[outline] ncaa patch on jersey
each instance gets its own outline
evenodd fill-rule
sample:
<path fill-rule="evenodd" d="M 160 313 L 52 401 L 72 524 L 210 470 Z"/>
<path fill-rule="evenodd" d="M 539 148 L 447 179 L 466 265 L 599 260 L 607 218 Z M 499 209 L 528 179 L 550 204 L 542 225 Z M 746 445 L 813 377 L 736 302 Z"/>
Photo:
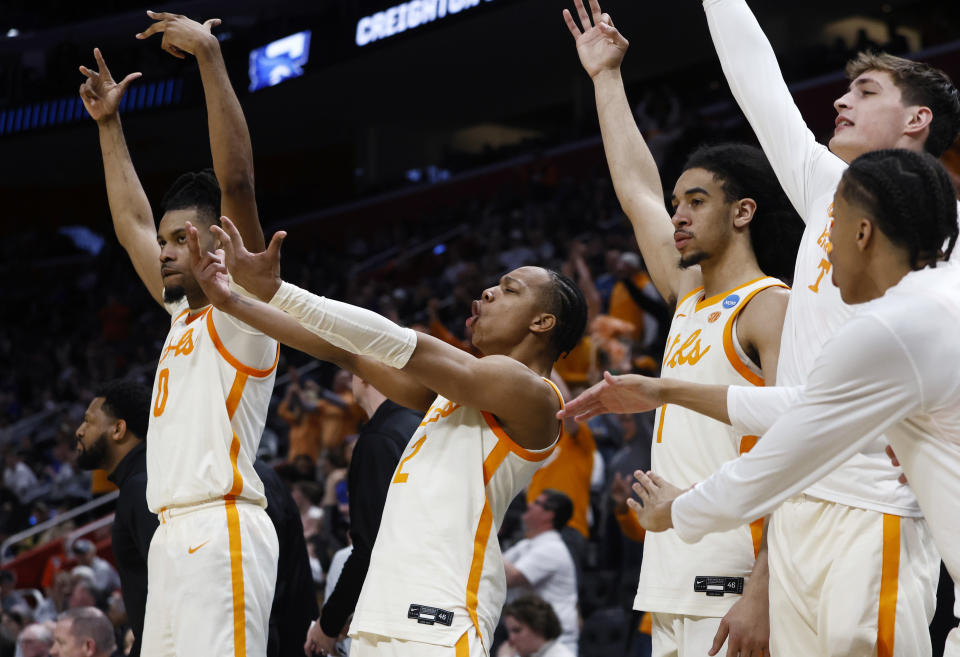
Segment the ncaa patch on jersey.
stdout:
<path fill-rule="evenodd" d="M 739 296 L 735 294 L 731 294 L 723 300 L 722 305 L 723 309 L 728 309 L 732 308 L 737 305 L 740 300 Z"/>

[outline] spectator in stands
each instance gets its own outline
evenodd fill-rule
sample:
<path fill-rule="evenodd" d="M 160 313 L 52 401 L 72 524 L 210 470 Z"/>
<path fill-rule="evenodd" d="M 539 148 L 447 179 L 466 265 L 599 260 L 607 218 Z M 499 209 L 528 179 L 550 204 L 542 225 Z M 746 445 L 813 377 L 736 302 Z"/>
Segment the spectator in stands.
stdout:
<path fill-rule="evenodd" d="M 503 645 L 497 653 L 497 657 L 574 657 L 575 653 L 559 640 L 561 633 L 560 623 L 551 605 L 536 595 L 529 595 L 519 598 L 503 607 L 502 616 L 509 635 L 509 642 Z"/>
<path fill-rule="evenodd" d="M 75 581 L 71 573 L 59 570 L 52 578 L 50 585 L 45 588 L 46 596 L 35 611 L 35 618 L 38 623 L 54 622 L 59 615 L 68 608 L 68 602 L 72 594 Z"/>
<path fill-rule="evenodd" d="M 89 567 L 93 572 L 93 586 L 102 594 L 107 594 L 121 587 L 121 581 L 117 570 L 107 561 L 97 555 L 96 546 L 90 541 L 86 539 L 79 539 L 74 542 L 72 549 L 78 564 Z"/>
<path fill-rule="evenodd" d="M 321 445 L 323 449 L 332 449 L 342 445 L 346 436 L 357 433 L 360 422 L 365 419 L 362 409 L 355 401 L 352 389 L 352 376 L 348 371 L 338 370 L 333 379 L 332 392 L 323 391 L 313 388 L 313 394 L 317 394 L 316 409 L 321 415 Z"/>
<path fill-rule="evenodd" d="M 113 580 L 113 574 L 101 567 L 100 586 L 120 585 L 130 625 L 136 638 L 131 654 L 137 657 L 140 653 L 139 639 L 142 635 L 147 588 L 147 559 L 150 542 L 158 525 L 158 517 L 149 511 L 146 501 L 146 437 L 151 405 L 151 390 L 146 385 L 130 380 L 119 380 L 104 384 L 95 393 L 84 414 L 82 423 L 76 430 L 78 466 L 84 469 L 104 469 L 108 477 L 119 489 L 114 522 L 112 528 L 112 548 L 119 572 L 119 580 Z M 97 580 L 95 549 L 77 560 L 90 563 Z M 75 552 L 90 541 L 77 541 L 74 545 Z"/>
<path fill-rule="evenodd" d="M 117 648 L 112 624 L 103 612 L 94 607 L 80 607 L 68 610 L 59 617 L 53 633 L 54 639 L 50 653 L 51 657 L 110 657 Z"/>
<path fill-rule="evenodd" d="M 503 554 L 509 599 L 532 591 L 548 602 L 554 609 L 562 627 L 561 641 L 575 655 L 579 633 L 577 576 L 573 557 L 560 535 L 560 531 L 570 519 L 573 513 L 573 504 L 567 494 L 546 488 L 529 506 L 523 516 L 526 538 L 510 548 Z"/>
<path fill-rule="evenodd" d="M 74 579 L 74 583 L 72 591 L 68 601 L 68 610 L 73 609 L 87 607 L 99 607 L 104 606 L 105 598 L 100 591 L 93 583 L 91 568 L 84 566 L 77 566 L 72 572 Z"/>
<path fill-rule="evenodd" d="M 22 657 L 49 657 L 51 648 L 53 644 L 53 632 L 45 624 L 35 623 L 25 627 L 19 636 L 18 642 L 19 652 Z"/>
<path fill-rule="evenodd" d="M 3 611 L 0 617 L 0 654 L 5 656 L 14 654 L 18 637 L 21 631 L 33 621 L 32 613 L 29 607 L 25 604 L 14 606 L 12 609 Z"/>
<path fill-rule="evenodd" d="M 304 537 L 308 538 L 320 532 L 324 513 L 323 509 L 317 504 L 321 498 L 321 492 L 316 482 L 295 482 L 292 487 L 292 498 L 300 513 L 301 522 L 303 529 Z"/>
<path fill-rule="evenodd" d="M 0 605 L 3 611 L 7 611 L 20 604 L 26 604 L 23 596 L 16 591 L 16 575 L 13 571 L 7 570 L 0 570 Z"/>
<path fill-rule="evenodd" d="M 35 494 L 38 483 L 37 477 L 28 465 L 24 463 L 19 452 L 10 448 L 5 455 L 5 467 L 3 475 L 3 485 L 16 495 L 21 504 L 26 503 Z"/>
<path fill-rule="evenodd" d="M 352 382 L 354 397 L 370 419 L 362 428 L 356 443 L 347 477 L 350 521 L 350 535 L 353 547 L 323 608 L 322 616 L 308 634 L 304 648 L 308 654 L 320 654 L 333 653 L 336 641 L 354 610 L 369 566 L 371 550 L 378 532 L 389 485 L 402 453 L 421 420 L 423 415 L 397 405 L 359 377 L 354 376 Z"/>
<path fill-rule="evenodd" d="M 289 425 L 289 441 L 288 460 L 292 462 L 298 457 L 306 455 L 315 464 L 318 460 L 321 443 L 322 416 L 317 409 L 317 398 L 315 392 L 311 394 L 301 387 L 297 369 L 290 367 L 290 381 L 285 394 L 277 409 L 277 415 Z"/>

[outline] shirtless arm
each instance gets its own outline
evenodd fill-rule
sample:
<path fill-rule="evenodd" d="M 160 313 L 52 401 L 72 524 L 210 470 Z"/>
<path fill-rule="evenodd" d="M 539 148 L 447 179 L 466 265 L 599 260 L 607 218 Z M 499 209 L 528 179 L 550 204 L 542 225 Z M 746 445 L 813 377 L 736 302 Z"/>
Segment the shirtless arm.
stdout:
<path fill-rule="evenodd" d="M 671 304 L 701 283 L 699 268 L 681 269 L 673 237 L 674 229 L 665 207 L 663 190 L 657 166 L 635 122 L 624 87 L 620 67 L 629 43 L 613 26 L 609 14 L 602 14 L 597 0 L 590 0 L 588 13 L 581 0 L 575 0 L 575 5 L 583 30 L 578 27 L 569 10 L 562 12 L 567 26 L 575 40 L 580 61 L 594 83 L 597 109 L 604 149 L 617 198 L 631 223 L 647 269 L 657 289 L 667 302 Z"/>

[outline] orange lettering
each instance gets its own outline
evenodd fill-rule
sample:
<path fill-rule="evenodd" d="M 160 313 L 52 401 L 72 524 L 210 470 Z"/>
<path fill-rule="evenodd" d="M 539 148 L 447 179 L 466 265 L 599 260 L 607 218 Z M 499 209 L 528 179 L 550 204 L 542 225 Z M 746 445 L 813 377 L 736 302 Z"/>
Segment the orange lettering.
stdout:
<path fill-rule="evenodd" d="M 169 377 L 169 369 L 165 368 L 159 372 L 157 383 L 157 396 L 154 405 L 153 414 L 156 418 L 163 414 L 168 397 Z"/>
<path fill-rule="evenodd" d="M 697 329 L 681 344 L 677 346 L 680 341 L 680 336 L 676 337 L 667 351 L 664 360 L 665 365 L 672 368 L 685 364 L 694 365 L 711 349 L 710 345 L 701 350 L 702 345 L 699 338 L 701 330 Z"/>
<path fill-rule="evenodd" d="M 194 350 L 194 344 L 192 340 L 192 334 L 193 330 L 191 327 L 183 334 L 175 345 L 171 343 L 166 346 L 160 359 L 161 364 L 170 353 L 173 352 L 174 357 L 182 355 L 189 355 Z"/>
<path fill-rule="evenodd" d="M 408 479 L 408 473 L 402 472 L 404 465 L 417 454 L 425 441 L 427 435 L 424 435 L 414 444 L 412 452 L 400 462 L 394 477 L 391 483 L 405 483 Z"/>
<path fill-rule="evenodd" d="M 419 426 L 422 427 L 432 422 L 436 422 L 443 418 L 447 417 L 460 407 L 458 406 L 460 405 L 448 400 L 447 402 L 442 408 L 434 407 L 430 408 L 425 415 L 425 419 L 421 422 Z"/>
<path fill-rule="evenodd" d="M 819 285 L 825 274 L 829 272 L 831 268 L 831 263 L 825 258 L 821 260 L 819 266 L 820 272 L 815 283 L 811 285 L 807 288 L 817 294 L 819 290 Z"/>

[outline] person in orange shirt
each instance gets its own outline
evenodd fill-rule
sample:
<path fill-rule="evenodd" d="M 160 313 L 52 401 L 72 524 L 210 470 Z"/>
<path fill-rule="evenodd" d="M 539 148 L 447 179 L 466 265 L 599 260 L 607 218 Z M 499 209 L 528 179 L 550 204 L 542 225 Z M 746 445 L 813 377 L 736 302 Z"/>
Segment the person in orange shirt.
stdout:
<path fill-rule="evenodd" d="M 315 408 L 320 418 L 320 447 L 324 449 L 330 449 L 341 445 L 347 436 L 358 432 L 359 424 L 367 418 L 361 407 L 355 401 L 352 390 L 352 373 L 340 369 L 333 378 L 332 393 L 325 393 L 317 395 Z"/>
<path fill-rule="evenodd" d="M 289 432 L 289 446 L 288 461 L 293 462 L 298 456 L 307 455 L 315 465 L 318 459 L 321 442 L 321 414 L 316 411 L 316 394 L 310 395 L 301 388 L 296 370 L 292 367 L 290 372 L 291 380 L 286 392 L 277 409 L 278 416 L 290 425 Z"/>

